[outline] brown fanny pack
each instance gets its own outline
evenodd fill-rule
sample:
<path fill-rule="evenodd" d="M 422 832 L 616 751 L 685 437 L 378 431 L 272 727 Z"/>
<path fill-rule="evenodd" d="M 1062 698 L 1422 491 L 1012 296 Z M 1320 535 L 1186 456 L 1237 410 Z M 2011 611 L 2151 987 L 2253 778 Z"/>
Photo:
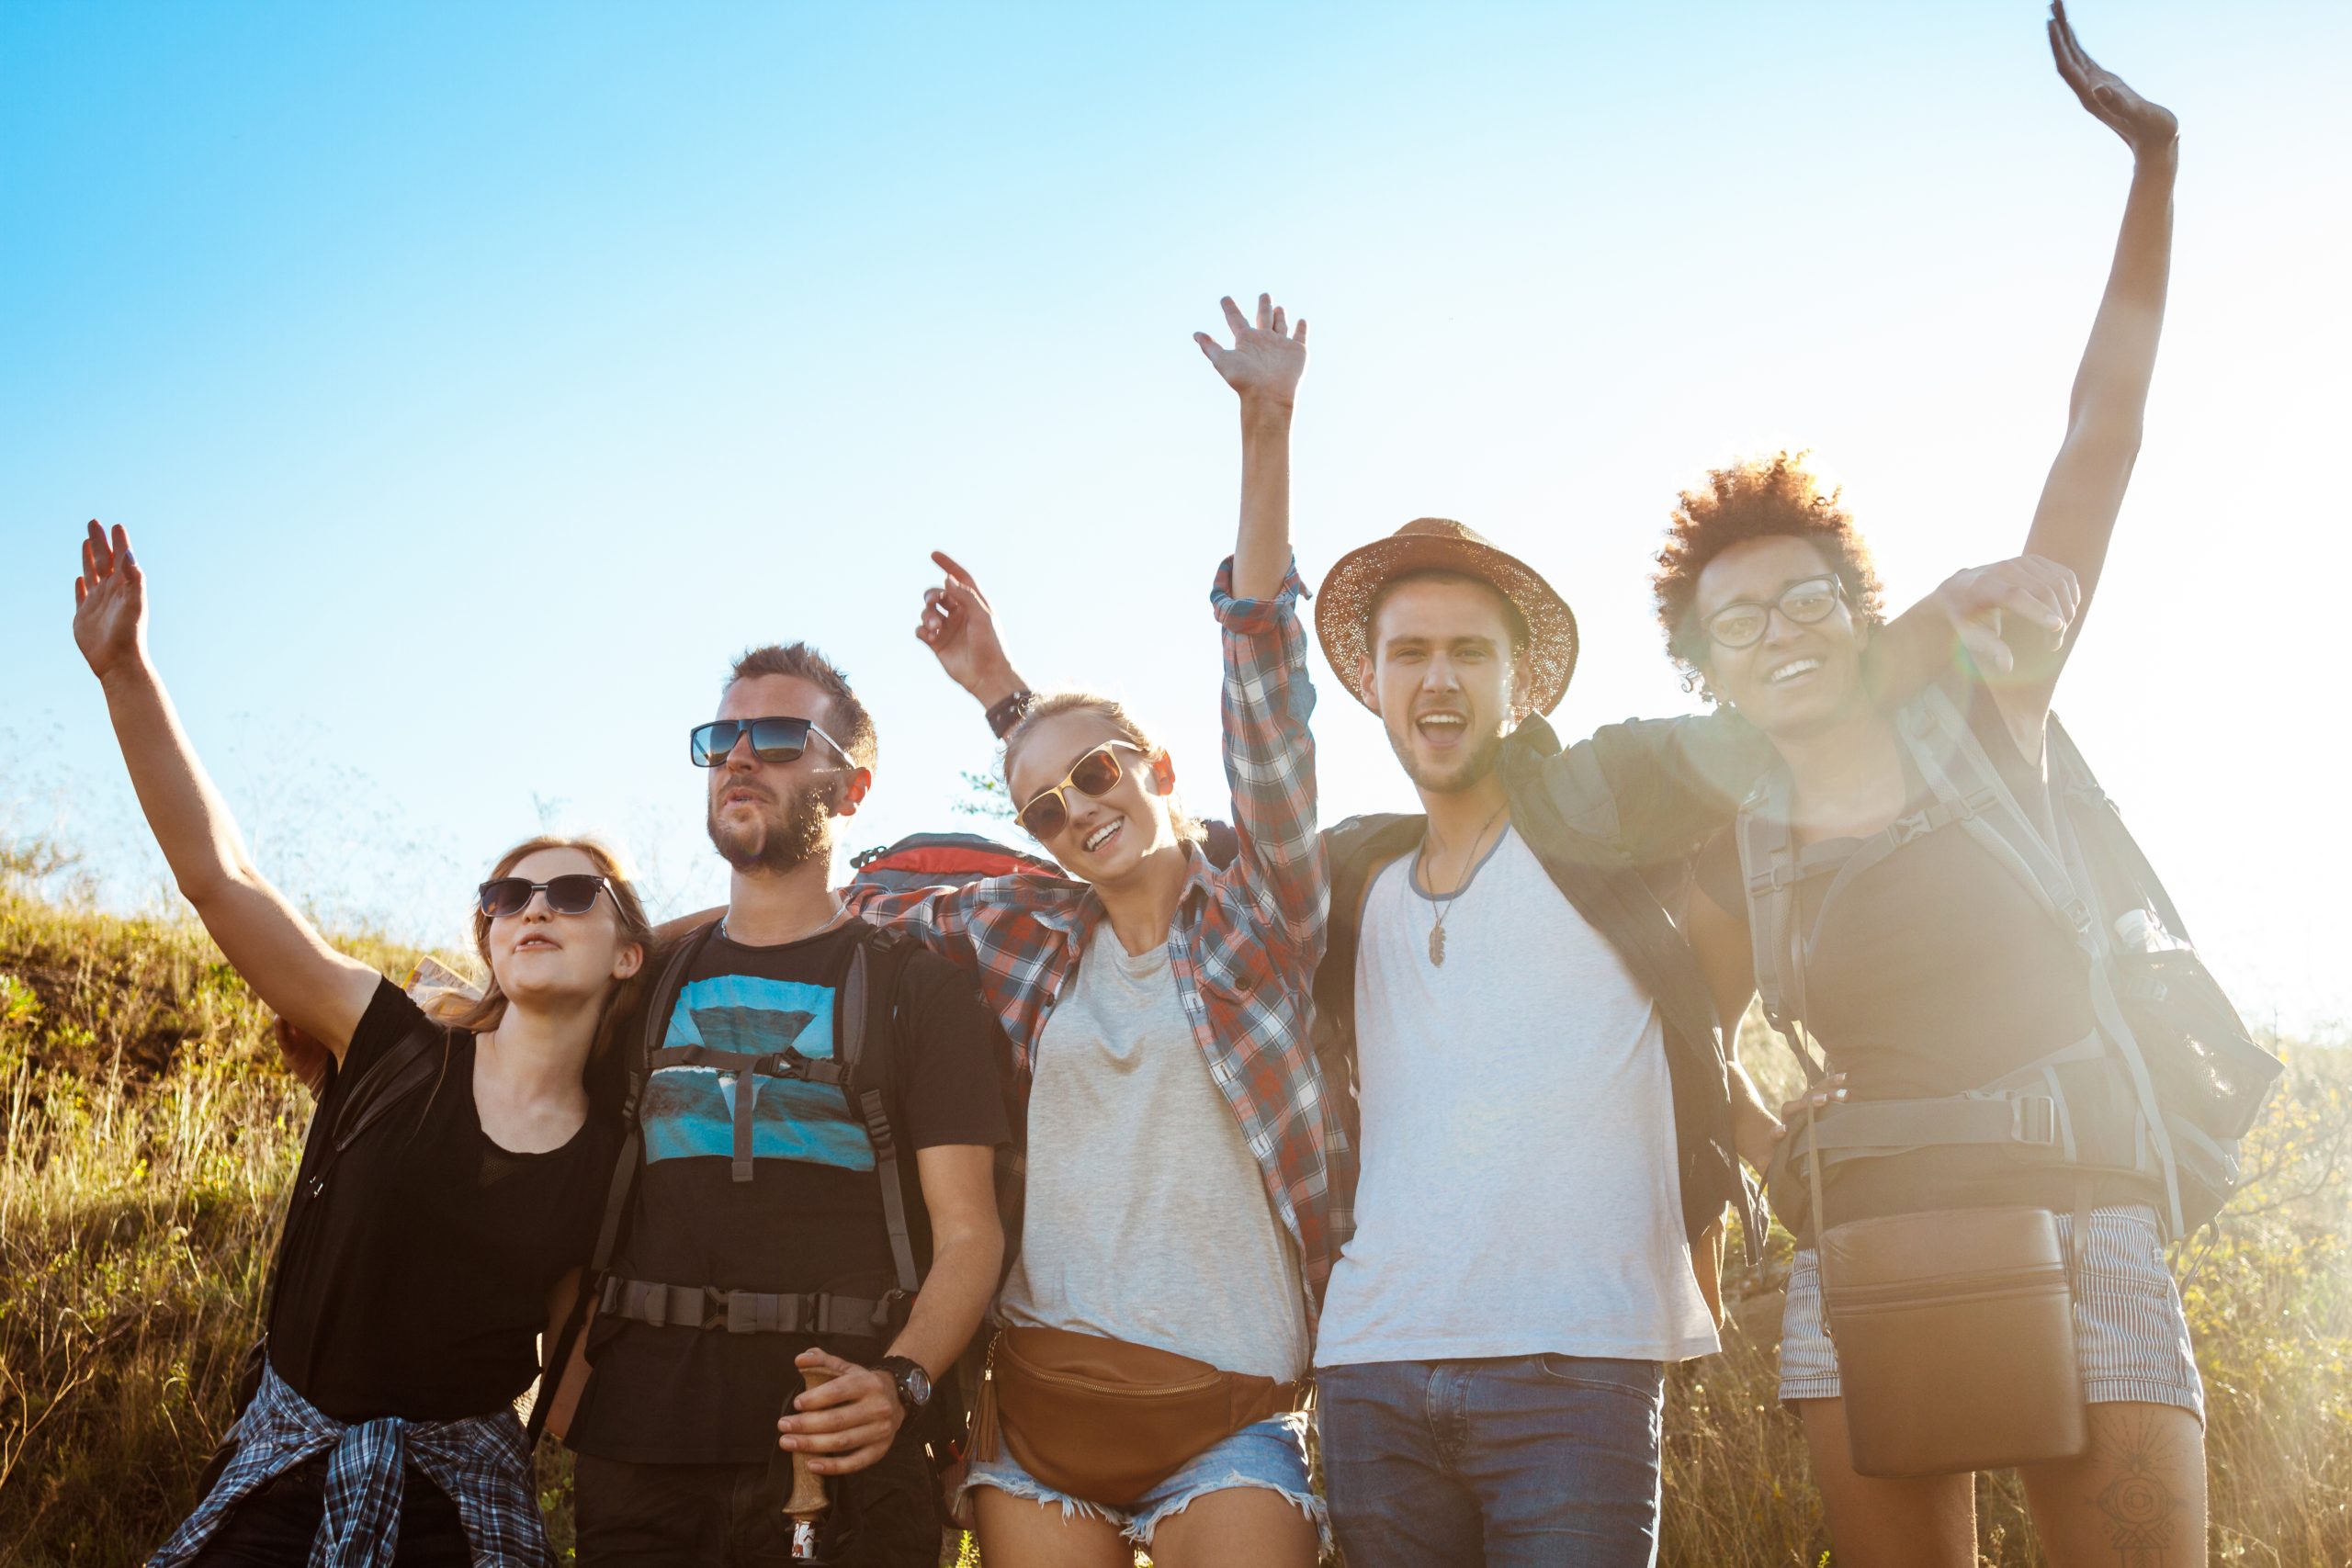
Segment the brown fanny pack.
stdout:
<path fill-rule="evenodd" d="M 989 1351 L 988 1377 L 973 1421 L 973 1456 L 981 1462 L 999 1457 L 999 1441 L 1023 1468 L 1046 1487 L 1097 1505 L 1114 1507 L 1131 1504 L 1200 1453 L 1243 1427 L 1297 1407 L 1302 1385 L 1221 1371 L 1207 1362 L 1129 1342 L 1059 1329 L 1023 1326 L 1001 1329 Z"/>
<path fill-rule="evenodd" d="M 1851 1463 L 1857 1474 L 1877 1478 L 1908 1478 L 2010 1467 L 2078 1456 L 2087 1446 L 2087 1420 L 2075 1333 L 2069 1260 L 2048 1209 L 2010 1206 L 1926 1212 L 1851 1221 L 1817 1232 L 1816 1254 L 1826 1328 L 1835 1348 Z M 1808 1157 L 1814 1229 L 1823 1213 L 1817 1139 Z"/>

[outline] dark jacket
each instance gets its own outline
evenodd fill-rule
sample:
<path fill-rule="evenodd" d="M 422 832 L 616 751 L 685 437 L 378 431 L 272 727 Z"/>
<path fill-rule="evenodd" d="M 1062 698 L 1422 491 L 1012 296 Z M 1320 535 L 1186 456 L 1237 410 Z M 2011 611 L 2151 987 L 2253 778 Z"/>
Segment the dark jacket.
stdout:
<path fill-rule="evenodd" d="M 1760 1210 L 1735 1151 L 1726 1053 L 1709 986 L 1678 924 L 1692 853 L 1713 831 L 1729 824 L 1770 753 L 1760 735 L 1735 716 L 1717 714 L 1694 718 L 1634 721 L 1606 727 L 1564 751 L 1546 721 L 1532 716 L 1504 741 L 1498 762 L 1514 825 L 1568 903 L 1606 939 L 1659 1010 L 1673 1094 L 1681 1201 L 1695 1255 L 1712 1255 L 1726 1205 L 1737 1211 L 1752 1261 L 1763 1226 Z M 1349 1149 L 1361 1150 L 1353 1006 L 1361 911 L 1374 874 L 1419 843 L 1426 819 L 1417 814 L 1351 818 L 1327 831 L 1332 892 L 1328 949 L 1316 978 L 1316 1045 L 1327 1084 L 1337 1089 Z M 1342 1247 L 1352 1232 L 1357 1164 L 1350 1157 L 1335 1169 L 1334 1241 Z M 1702 1281 L 1715 1301 L 1712 1268 L 1702 1268 Z"/>

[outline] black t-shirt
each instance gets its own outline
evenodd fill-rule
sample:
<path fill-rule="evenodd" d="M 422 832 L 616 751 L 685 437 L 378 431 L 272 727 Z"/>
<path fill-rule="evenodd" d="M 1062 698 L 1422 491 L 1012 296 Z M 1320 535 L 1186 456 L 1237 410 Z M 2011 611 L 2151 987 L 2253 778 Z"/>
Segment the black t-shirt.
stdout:
<path fill-rule="evenodd" d="M 1832 871 L 1811 876 L 1798 886 L 1798 917 L 1815 942 L 1806 973 L 1807 1026 L 1856 1100 L 1942 1097 L 1976 1089 L 2086 1036 L 2094 1028 L 2084 956 L 2034 893 L 1957 825 L 1924 833 L 1855 875 L 1824 908 Z M 1943 1146 L 1854 1163 L 1825 1193 L 1826 1223 L 1938 1208 L 2023 1203 L 2070 1209 L 2075 1201 L 2073 1172 L 2019 1166 L 1996 1146 Z M 1988 689 L 1973 679 L 1950 691 L 1981 745 L 2030 819 L 2047 821 L 2047 789 L 2040 768 L 2021 754 Z M 1744 924 L 1747 915 L 1736 843 L 1727 831 L 1710 841 L 1699 858 L 1698 879 L 1711 897 Z M 2096 1201 L 2144 1201 L 2128 1183 L 2101 1180 Z M 1905 753 L 1909 811 L 1933 802 Z"/>
<path fill-rule="evenodd" d="M 501 1148 L 481 1127 L 472 1089 L 477 1043 L 468 1032 L 446 1031 L 446 1066 L 436 1080 L 390 1109 L 336 1158 L 320 1193 L 303 1196 L 292 1212 L 269 1325 L 269 1359 L 296 1392 L 324 1413 L 344 1422 L 377 1418 L 453 1419 L 492 1412 L 521 1395 L 534 1381 L 550 1290 L 567 1270 L 587 1262 L 619 1137 L 611 1119 L 594 1116 L 560 1149 L 522 1155 Z M 349 1088 L 424 1018 L 401 990 L 386 981 L 377 990 L 317 1111 L 304 1171 L 311 1170 Z"/>
<path fill-rule="evenodd" d="M 870 1300 L 891 1289 L 895 1279 L 874 1153 L 863 1125 L 839 1088 L 764 1076 L 755 1078 L 752 1179 L 731 1179 L 736 1075 L 689 1065 L 653 1072 L 639 1101 L 645 1154 L 612 1272 L 620 1279 L 768 1293 L 824 1292 Z M 690 1463 L 755 1462 L 770 1456 L 785 1396 L 799 1387 L 792 1357 L 816 1341 L 807 1335 L 747 1334 L 602 1319 L 591 1346 L 594 1371 L 568 1440 L 583 1452 L 616 1461 Z M 997 1145 L 1009 1136 L 999 1067 L 1008 1051 L 1001 1029 L 961 972 L 924 951 L 906 959 L 897 1030 L 871 1032 L 863 1050 L 893 1040 L 894 1127 L 910 1151 L 937 1145 Z M 663 1043 L 763 1054 L 792 1046 L 806 1057 L 829 1058 L 840 1049 L 838 992 L 860 934 L 845 926 L 799 942 L 761 949 L 714 936 L 704 944 L 669 1015 Z M 868 1361 L 885 1349 L 873 1338 L 827 1343 L 834 1354 Z M 636 1049 L 643 1029 L 622 1035 Z"/>

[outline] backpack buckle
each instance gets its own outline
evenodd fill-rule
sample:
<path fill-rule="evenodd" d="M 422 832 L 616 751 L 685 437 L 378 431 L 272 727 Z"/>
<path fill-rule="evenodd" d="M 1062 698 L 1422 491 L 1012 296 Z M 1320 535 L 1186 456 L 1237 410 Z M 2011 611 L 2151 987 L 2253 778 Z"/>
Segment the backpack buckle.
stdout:
<path fill-rule="evenodd" d="M 894 1287 L 882 1294 L 876 1303 L 872 1322 L 877 1336 L 886 1336 L 895 1332 L 911 1314 L 911 1295 L 906 1291 Z"/>
<path fill-rule="evenodd" d="M 1897 818 L 1886 829 L 1892 848 L 1901 848 L 1929 832 L 1933 827 L 1928 812 L 1923 809 Z"/>
<path fill-rule="evenodd" d="M 2056 1140 L 2056 1121 L 2054 1101 L 2047 1096 L 2017 1097 L 2011 1100 L 2011 1140 L 2018 1144 L 2044 1147 L 2052 1145 Z"/>

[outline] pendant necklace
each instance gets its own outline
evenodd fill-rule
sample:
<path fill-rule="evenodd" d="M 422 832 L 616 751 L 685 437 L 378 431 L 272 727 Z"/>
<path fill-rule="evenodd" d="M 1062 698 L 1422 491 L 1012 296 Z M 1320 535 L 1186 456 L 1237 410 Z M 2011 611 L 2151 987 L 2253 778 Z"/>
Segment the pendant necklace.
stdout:
<path fill-rule="evenodd" d="M 1444 921 L 1453 905 L 1464 892 L 1476 869 L 1475 863 L 1464 866 L 1462 883 L 1438 906 L 1435 919 L 1428 939 L 1428 953 L 1432 965 L 1442 967 L 1445 960 L 1446 943 Z M 1474 837 L 1470 852 L 1471 861 L 1475 863 L 1479 844 L 1488 831 L 1509 808 L 1507 800 L 1487 820 Z M 1428 829 L 1430 838 L 1436 841 L 1437 836 L 1432 828 Z"/>

